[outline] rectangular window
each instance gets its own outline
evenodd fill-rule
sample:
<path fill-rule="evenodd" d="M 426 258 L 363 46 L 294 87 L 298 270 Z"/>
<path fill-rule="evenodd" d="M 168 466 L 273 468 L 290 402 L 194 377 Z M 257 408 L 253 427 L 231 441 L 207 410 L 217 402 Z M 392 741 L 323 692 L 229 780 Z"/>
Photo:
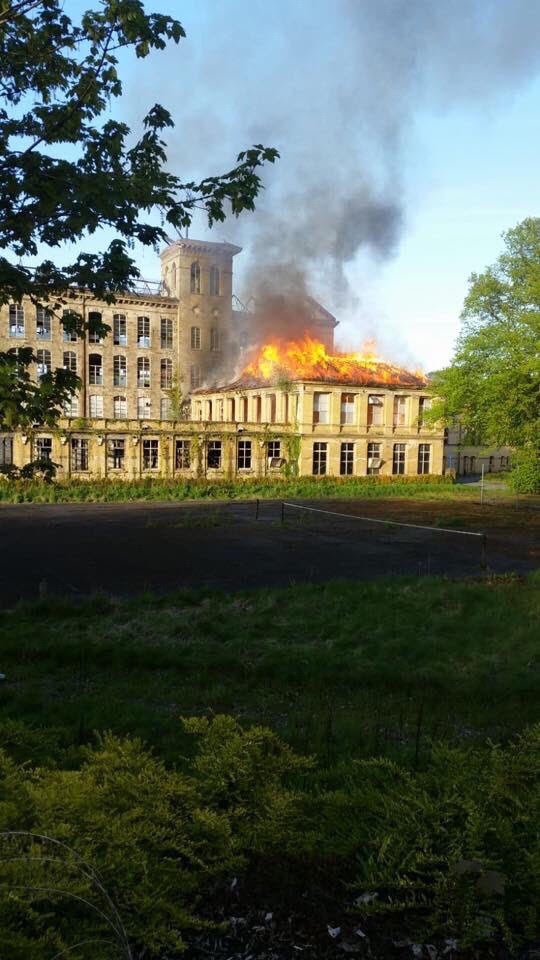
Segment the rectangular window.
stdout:
<path fill-rule="evenodd" d="M 330 401 L 330 393 L 314 393 L 313 408 L 313 423 L 327 424 L 329 423 Z"/>
<path fill-rule="evenodd" d="M 43 350 L 41 349 L 36 351 L 36 364 L 38 377 L 42 377 L 51 371 L 51 354 L 49 350 Z"/>
<path fill-rule="evenodd" d="M 79 416 L 79 401 L 77 396 L 73 396 L 64 402 L 63 411 L 65 417 L 72 418 Z"/>
<path fill-rule="evenodd" d="M 341 393 L 341 413 L 340 420 L 341 424 L 345 424 L 350 425 L 354 423 L 355 394 L 345 393 Z"/>
<path fill-rule="evenodd" d="M 137 346 L 142 347 L 150 347 L 150 318 L 146 317 L 137 317 Z"/>
<path fill-rule="evenodd" d="M 175 465 L 177 469 L 190 469 L 190 449 L 191 445 L 190 440 L 176 440 L 175 451 Z"/>
<path fill-rule="evenodd" d="M 157 439 L 144 439 L 142 445 L 142 455 L 143 459 L 142 464 L 144 470 L 153 469 L 157 469 L 159 461 L 159 443 Z"/>
<path fill-rule="evenodd" d="M 168 397 L 162 397 L 160 400 L 160 418 L 163 420 L 167 420 L 172 419 L 171 399 Z"/>
<path fill-rule="evenodd" d="M 89 400 L 89 414 L 91 418 L 103 418 L 103 396 L 97 395 L 90 395 Z"/>
<path fill-rule="evenodd" d="M 394 396 L 393 419 L 393 426 L 398 427 L 407 426 L 407 398 L 403 396 Z"/>
<path fill-rule="evenodd" d="M 267 414 L 268 422 L 272 423 L 276 423 L 276 417 L 277 405 L 276 394 L 270 394 L 266 396 L 267 408 Z"/>
<path fill-rule="evenodd" d="M 150 398 L 146 397 L 137 397 L 137 415 L 138 419 L 147 419 L 151 418 L 151 402 Z"/>
<path fill-rule="evenodd" d="M 113 339 L 114 345 L 127 346 L 127 323 L 125 315 L 121 314 L 115 314 L 113 318 Z"/>
<path fill-rule="evenodd" d="M 262 414 L 262 400 L 261 396 L 256 396 L 253 398 L 254 404 L 254 411 L 255 415 L 254 416 L 255 422 L 260 423 Z"/>
<path fill-rule="evenodd" d="M 281 458 L 281 443 L 278 439 L 274 441 L 268 441 L 268 456 L 269 460 Z"/>
<path fill-rule="evenodd" d="M 378 475 L 382 466 L 381 455 L 381 444 L 377 442 L 369 442 L 367 449 L 367 475 Z"/>
<path fill-rule="evenodd" d="M 418 425 L 421 427 L 425 426 L 425 416 L 426 412 L 430 410 L 432 405 L 432 400 L 428 397 L 419 397 L 419 406 Z"/>
<path fill-rule="evenodd" d="M 45 340 L 51 340 L 51 314 L 45 308 L 38 307 L 36 310 L 36 335 L 38 339 Z"/>
<path fill-rule="evenodd" d="M 381 395 L 368 395 L 368 411 L 367 420 L 368 426 L 383 426 L 384 416 L 384 397 Z"/>
<path fill-rule="evenodd" d="M 313 475 L 324 475 L 327 471 L 327 442 L 315 442 L 313 445 Z"/>
<path fill-rule="evenodd" d="M 394 444 L 393 449 L 393 460 L 392 473 L 395 475 L 403 475 L 405 472 L 406 444 Z"/>
<path fill-rule="evenodd" d="M 173 322 L 172 318 L 161 318 L 160 325 L 160 345 L 162 349 L 173 349 Z"/>
<path fill-rule="evenodd" d="M 123 469 L 125 460 L 125 440 L 116 438 L 110 440 L 108 443 L 108 465 L 110 469 Z"/>
<path fill-rule="evenodd" d="M 210 349 L 215 352 L 221 350 L 220 341 L 220 334 L 218 328 L 211 328 L 210 333 Z"/>
<path fill-rule="evenodd" d="M 197 326 L 193 326 L 191 329 L 191 350 L 201 350 L 201 328 Z"/>
<path fill-rule="evenodd" d="M 62 323 L 63 335 L 63 340 L 69 342 L 77 342 L 78 338 L 76 330 L 72 330 L 68 329 Z M 73 311 L 65 310 L 63 312 L 63 318 L 67 318 L 66 319 L 72 315 Z"/>
<path fill-rule="evenodd" d="M 430 474 L 430 444 L 419 444 L 418 453 L 418 474 Z"/>
<path fill-rule="evenodd" d="M 113 399 L 113 415 L 114 419 L 126 419 L 128 415 L 127 406 L 127 398 L 124 396 L 115 396 Z"/>
<path fill-rule="evenodd" d="M 200 387 L 201 376 L 200 367 L 196 365 L 191 365 L 190 370 L 190 385 L 192 389 L 196 389 Z"/>
<path fill-rule="evenodd" d="M 173 373 L 172 360 L 165 358 L 160 361 L 160 385 L 162 389 L 168 389 L 172 388 L 173 382 Z"/>
<path fill-rule="evenodd" d="M 95 354 L 90 354 L 89 359 L 89 383 L 92 385 L 99 385 L 103 384 L 103 375 L 102 356 Z"/>
<path fill-rule="evenodd" d="M 25 326 L 24 309 L 21 304 L 9 304 L 9 333 L 10 337 L 19 338 L 25 338 Z"/>
<path fill-rule="evenodd" d="M 0 467 L 5 466 L 11 466 L 13 463 L 13 437 L 0 437 Z"/>
<path fill-rule="evenodd" d="M 238 440 L 237 465 L 238 469 L 251 469 L 252 457 L 252 445 L 250 440 Z"/>
<path fill-rule="evenodd" d="M 137 360 L 137 387 L 148 388 L 150 387 L 150 359 L 147 357 L 139 357 Z"/>
<path fill-rule="evenodd" d="M 127 358 L 121 355 L 116 355 L 113 359 L 113 386 L 127 386 Z"/>
<path fill-rule="evenodd" d="M 213 469 L 221 469 L 222 445 L 221 441 L 209 441 L 207 451 L 207 467 Z"/>
<path fill-rule="evenodd" d="M 35 459 L 51 461 L 52 457 L 52 438 L 47 437 L 36 438 L 35 445 Z"/>
<path fill-rule="evenodd" d="M 77 471 L 88 471 L 88 439 L 83 439 L 73 438 L 71 441 L 71 462 L 72 470 Z"/>
<path fill-rule="evenodd" d="M 340 458 L 340 475 L 352 475 L 354 467 L 354 444 L 351 442 L 341 443 Z"/>

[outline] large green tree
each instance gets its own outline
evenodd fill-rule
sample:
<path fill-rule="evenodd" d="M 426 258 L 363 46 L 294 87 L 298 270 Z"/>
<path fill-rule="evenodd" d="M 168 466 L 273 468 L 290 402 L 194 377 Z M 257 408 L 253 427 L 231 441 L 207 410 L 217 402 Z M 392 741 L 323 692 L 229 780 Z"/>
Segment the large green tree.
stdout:
<path fill-rule="evenodd" d="M 433 411 L 434 417 L 441 417 L 448 423 L 458 417 L 470 442 L 494 445 L 506 445 L 529 451 L 536 457 L 540 440 L 540 218 L 528 218 L 504 234 L 504 251 L 495 264 L 480 274 L 472 274 L 462 316 L 462 329 L 451 365 L 435 375 L 433 387 L 440 399 Z"/>
<path fill-rule="evenodd" d="M 112 302 L 116 291 L 131 289 L 139 274 L 130 252 L 135 241 L 156 247 L 166 239 L 167 233 L 189 226 L 195 210 L 203 210 L 210 224 L 253 207 L 261 186 L 260 165 L 277 157 L 277 151 L 259 144 L 239 154 L 232 170 L 197 182 L 185 182 L 167 168 L 164 135 L 174 122 L 165 107 L 155 103 L 143 119 L 143 133 L 137 138 L 123 121 L 110 117 L 110 102 L 122 95 L 122 83 L 118 71 L 118 51 L 130 48 L 139 59 L 171 42 L 178 43 L 185 35 L 181 24 L 171 16 L 145 12 L 143 0 L 104 0 L 75 21 L 68 16 L 69 6 L 60 0 L 0 0 L 0 303 L 19 301 L 27 294 L 36 305 L 59 311 L 76 288 Z M 55 371 L 33 387 L 28 372 L 32 352 L 0 353 L 0 421 L 23 425 L 29 422 L 50 422 L 57 414 L 65 397 L 79 385 L 76 377 L 68 371 Z M 63 269 L 47 258 L 33 271 L 20 264 L 20 259 L 39 256 L 41 247 L 56 248 L 65 243 L 79 243 L 102 227 L 111 228 L 116 236 L 101 253 L 80 253 Z M 76 311 L 68 311 L 61 321 L 82 337 L 88 326 Z"/>

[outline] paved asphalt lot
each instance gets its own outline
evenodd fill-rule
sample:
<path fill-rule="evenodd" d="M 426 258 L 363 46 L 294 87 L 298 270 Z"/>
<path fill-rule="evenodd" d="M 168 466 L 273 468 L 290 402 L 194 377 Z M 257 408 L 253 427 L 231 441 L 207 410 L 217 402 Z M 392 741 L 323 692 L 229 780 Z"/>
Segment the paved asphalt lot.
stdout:
<path fill-rule="evenodd" d="M 366 524 L 360 521 L 287 511 L 283 526 L 279 502 L 261 502 L 260 518 L 255 520 L 255 503 L 136 503 L 120 504 L 37 504 L 0 506 L 0 604 L 9 606 L 21 598 L 34 598 L 45 592 L 74 598 L 98 592 L 125 596 L 143 591 L 168 592 L 185 586 L 230 590 L 334 579 L 368 579 L 397 574 L 420 576 L 428 573 L 455 576 L 480 574 L 480 542 L 477 538 Z M 531 551 L 514 543 L 509 553 L 501 542 L 488 542 L 488 565 L 492 570 L 525 572 L 536 565 Z"/>

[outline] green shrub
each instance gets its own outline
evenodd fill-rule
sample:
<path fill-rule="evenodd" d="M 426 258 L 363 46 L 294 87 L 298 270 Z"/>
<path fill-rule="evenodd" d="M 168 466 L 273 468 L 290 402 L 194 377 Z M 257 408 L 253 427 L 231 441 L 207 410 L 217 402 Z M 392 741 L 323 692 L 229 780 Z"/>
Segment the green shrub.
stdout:
<path fill-rule="evenodd" d="M 527 494 L 540 494 L 540 451 L 530 448 L 524 448 L 515 452 L 512 458 L 512 467 L 509 479 L 510 485 L 516 493 Z"/>

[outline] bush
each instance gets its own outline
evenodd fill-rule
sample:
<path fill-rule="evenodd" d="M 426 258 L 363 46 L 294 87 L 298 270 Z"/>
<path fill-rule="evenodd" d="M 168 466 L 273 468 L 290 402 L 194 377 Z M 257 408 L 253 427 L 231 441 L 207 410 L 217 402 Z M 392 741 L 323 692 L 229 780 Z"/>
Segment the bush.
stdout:
<path fill-rule="evenodd" d="M 540 452 L 532 448 L 524 448 L 515 452 L 512 458 L 512 467 L 509 479 L 511 487 L 516 493 L 527 494 L 540 494 Z"/>

